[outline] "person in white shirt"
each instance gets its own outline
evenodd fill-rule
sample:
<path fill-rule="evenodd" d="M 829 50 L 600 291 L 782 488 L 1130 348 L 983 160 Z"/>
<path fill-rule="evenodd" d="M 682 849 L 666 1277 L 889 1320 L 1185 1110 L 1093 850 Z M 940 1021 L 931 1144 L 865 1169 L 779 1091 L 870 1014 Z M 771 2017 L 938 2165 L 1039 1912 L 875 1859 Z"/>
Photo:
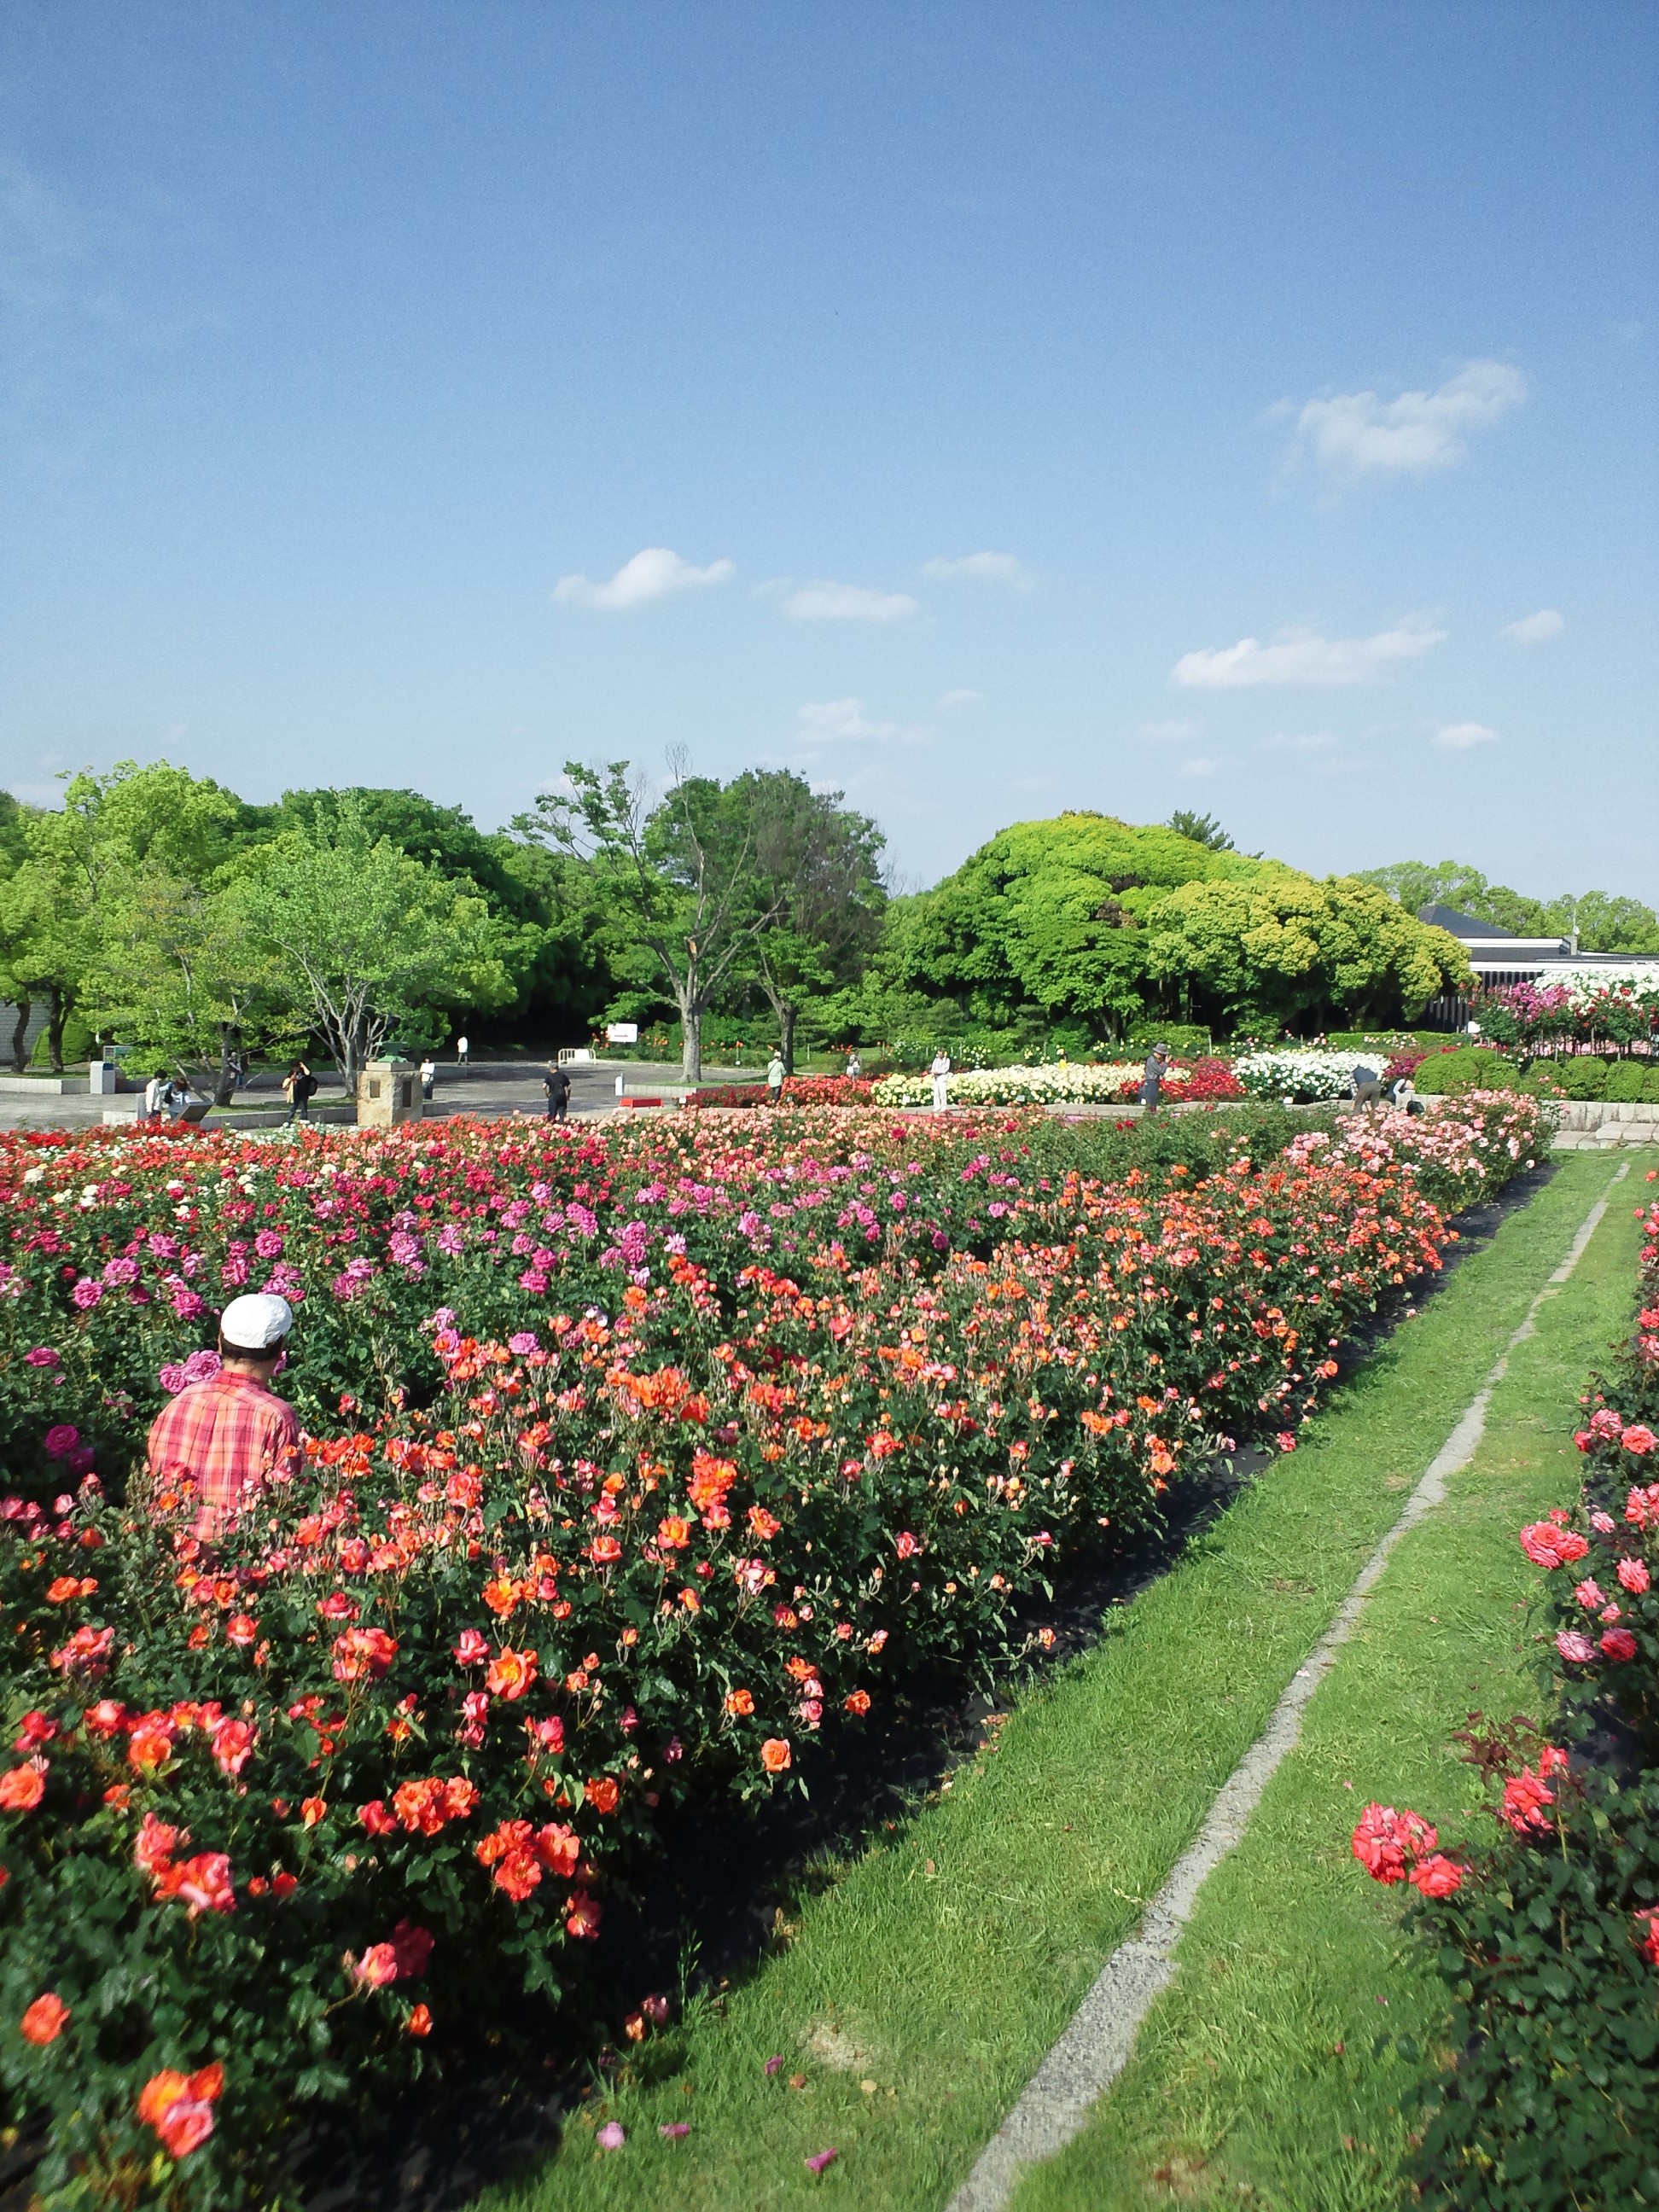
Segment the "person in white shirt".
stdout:
<path fill-rule="evenodd" d="M 420 1064 L 419 1072 L 424 1100 L 429 1100 L 433 1097 L 436 1071 L 435 1062 L 428 1055 L 423 1058 Z"/>
<path fill-rule="evenodd" d="M 781 1092 L 786 1076 L 785 1064 L 780 1053 L 775 1050 L 767 1068 L 767 1079 L 769 1103 L 775 1105 L 781 1102 Z"/>
<path fill-rule="evenodd" d="M 951 1067 L 950 1058 L 941 1048 L 930 1066 L 933 1110 L 944 1111 L 947 1106 L 948 1079 Z"/>
<path fill-rule="evenodd" d="M 170 1079 L 165 1071 L 157 1071 L 147 1084 L 143 1096 L 143 1118 L 147 1121 L 156 1121 L 161 1118 L 164 1097 Z"/>
<path fill-rule="evenodd" d="M 470 1047 L 467 1036 L 464 1033 L 457 1039 L 457 1053 L 458 1065 L 464 1069 L 469 1065 Z"/>
<path fill-rule="evenodd" d="M 862 1066 L 861 1059 L 856 1048 L 849 1054 L 845 1073 L 848 1079 L 860 1079 L 862 1076 Z"/>

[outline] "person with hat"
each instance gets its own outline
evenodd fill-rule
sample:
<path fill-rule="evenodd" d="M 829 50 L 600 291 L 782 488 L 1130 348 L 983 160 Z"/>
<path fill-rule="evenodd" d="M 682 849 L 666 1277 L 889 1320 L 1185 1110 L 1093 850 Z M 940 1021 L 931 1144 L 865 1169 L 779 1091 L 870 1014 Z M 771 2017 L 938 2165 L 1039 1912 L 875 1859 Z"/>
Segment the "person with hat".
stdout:
<path fill-rule="evenodd" d="M 1169 1048 L 1164 1042 L 1155 1042 L 1145 1063 L 1139 1099 L 1148 1115 L 1157 1111 L 1159 1105 L 1162 1082 L 1170 1067 Z"/>
<path fill-rule="evenodd" d="M 233 1525 L 239 1507 L 257 1495 L 274 1472 L 292 1472 L 299 1457 L 299 1423 L 293 1408 L 269 1387 L 284 1353 L 295 1315 L 285 1299 L 270 1293 L 239 1296 L 227 1305 L 220 1319 L 218 1373 L 182 1389 L 160 1413 L 149 1432 L 148 1464 L 152 1483 L 160 1486 L 183 1476 L 193 1481 L 200 1507 L 194 1534 L 212 1539 Z"/>

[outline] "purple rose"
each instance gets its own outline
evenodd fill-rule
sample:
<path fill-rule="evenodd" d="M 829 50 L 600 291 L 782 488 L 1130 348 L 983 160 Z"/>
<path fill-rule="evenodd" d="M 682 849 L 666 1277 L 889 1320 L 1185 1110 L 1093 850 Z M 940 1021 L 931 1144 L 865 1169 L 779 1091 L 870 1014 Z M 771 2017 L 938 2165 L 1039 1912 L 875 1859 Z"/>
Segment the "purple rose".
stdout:
<path fill-rule="evenodd" d="M 47 1455 L 53 1459 L 66 1459 L 80 1443 L 80 1432 L 75 1425 L 58 1423 L 47 1430 L 43 1440 L 43 1447 Z"/>

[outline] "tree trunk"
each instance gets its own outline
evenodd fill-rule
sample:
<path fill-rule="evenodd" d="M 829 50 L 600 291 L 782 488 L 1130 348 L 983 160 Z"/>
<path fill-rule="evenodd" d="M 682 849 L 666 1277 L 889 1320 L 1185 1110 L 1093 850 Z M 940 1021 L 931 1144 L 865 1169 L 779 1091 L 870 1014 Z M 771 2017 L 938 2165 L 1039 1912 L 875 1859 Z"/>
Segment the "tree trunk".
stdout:
<path fill-rule="evenodd" d="M 51 986 L 47 993 L 48 1018 L 46 1029 L 50 1068 L 54 1074 L 61 1075 L 64 1072 L 63 1047 L 64 1030 L 70 1009 L 67 995 L 59 987 Z"/>
<path fill-rule="evenodd" d="M 798 1011 L 794 1005 L 785 1002 L 779 1008 L 780 1049 L 787 1076 L 794 1073 L 794 1042 Z"/>
<path fill-rule="evenodd" d="M 21 995 L 15 1006 L 15 1015 L 10 1046 L 10 1056 L 15 1072 L 21 1076 L 27 1072 L 26 1047 L 26 1033 L 33 1010 L 33 1000 L 27 995 Z"/>
<path fill-rule="evenodd" d="M 234 1090 L 234 1068 L 233 1056 L 233 1026 L 228 1023 L 221 1023 L 219 1026 L 220 1059 L 213 1102 L 216 1107 L 224 1108 L 231 1103 Z"/>
<path fill-rule="evenodd" d="M 683 1033 L 682 1077 L 686 1085 L 696 1085 L 701 1082 L 702 1066 L 702 1007 L 688 1006 L 682 999 L 681 1010 Z"/>

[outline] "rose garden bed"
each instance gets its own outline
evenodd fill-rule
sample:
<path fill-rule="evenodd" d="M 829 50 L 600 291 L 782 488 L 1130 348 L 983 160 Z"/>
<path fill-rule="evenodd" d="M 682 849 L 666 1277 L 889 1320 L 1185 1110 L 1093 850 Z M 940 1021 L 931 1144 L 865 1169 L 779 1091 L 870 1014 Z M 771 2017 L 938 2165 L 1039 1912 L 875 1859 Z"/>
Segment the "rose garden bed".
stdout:
<path fill-rule="evenodd" d="M 1017 1600 L 1082 1539 L 1146 1527 L 1182 1471 L 1250 1431 L 1292 1444 L 1338 1346 L 1389 1285 L 1437 1263 L 1449 1209 L 1496 1189 L 1542 1141 L 1535 1105 L 1470 1099 L 1440 1118 L 1310 1133 L 1260 1159 L 1209 1134 L 1208 1173 L 1166 1157 L 1107 1183 L 1065 1170 L 1018 1116 L 933 1129 L 876 1114 L 799 1115 L 754 1138 L 746 1116 L 596 1136 L 534 1127 L 312 1139 L 281 1152 L 228 1139 L 13 1142 L 0 1155 L 12 1244 L 0 1281 L 0 1398 L 15 1486 L 0 1560 L 13 1761 L 0 1778 L 0 2066 L 20 2122 L 46 2122 L 47 2201 L 227 2203 L 268 2193 L 296 2106 L 373 2099 L 423 2069 L 449 2036 L 476 2034 L 513 1988 L 651 2028 L 657 2001 L 605 1984 L 605 1900 L 641 1872 L 669 1806 L 799 1784 L 828 1718 L 854 1727 L 921 1667 L 975 1668 L 1003 1648 Z M 187 1485 L 123 1486 L 148 1419 L 228 1296 L 246 1285 L 279 1289 L 300 1308 L 292 1390 L 312 1429 L 306 1467 L 210 1550 L 197 1540 Z"/>

